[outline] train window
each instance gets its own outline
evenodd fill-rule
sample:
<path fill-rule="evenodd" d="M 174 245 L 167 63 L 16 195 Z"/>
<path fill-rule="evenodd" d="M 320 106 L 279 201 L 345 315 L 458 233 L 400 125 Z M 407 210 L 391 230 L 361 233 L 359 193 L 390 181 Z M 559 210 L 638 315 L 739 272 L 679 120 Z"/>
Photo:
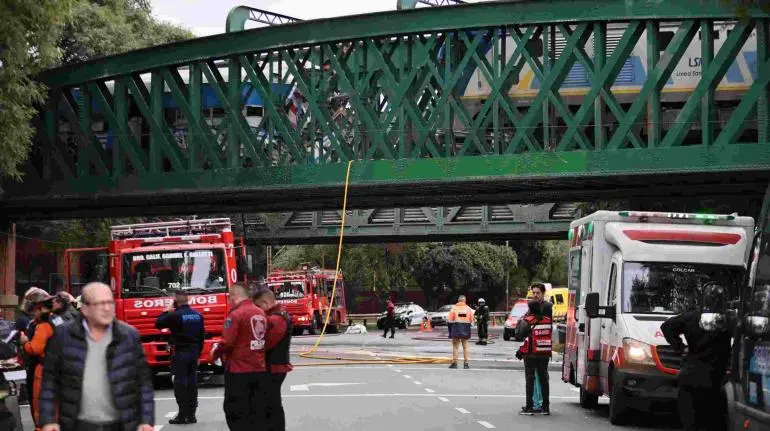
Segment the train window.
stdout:
<path fill-rule="evenodd" d="M 263 107 L 259 106 L 246 106 L 246 116 L 251 117 L 262 117 L 263 115 Z"/>
<path fill-rule="evenodd" d="M 664 51 L 670 43 L 672 40 L 674 36 L 674 32 L 668 31 L 662 31 L 658 33 L 659 45 L 659 49 L 660 51 Z"/>
<path fill-rule="evenodd" d="M 531 39 L 527 41 L 526 46 L 531 55 L 535 57 L 543 57 L 543 43 L 541 39 Z"/>
<path fill-rule="evenodd" d="M 712 30 L 712 36 L 713 40 L 718 40 L 720 39 L 720 35 L 719 31 L 715 30 Z M 702 33 L 700 30 L 698 33 L 698 39 L 701 40 L 702 38 Z"/>

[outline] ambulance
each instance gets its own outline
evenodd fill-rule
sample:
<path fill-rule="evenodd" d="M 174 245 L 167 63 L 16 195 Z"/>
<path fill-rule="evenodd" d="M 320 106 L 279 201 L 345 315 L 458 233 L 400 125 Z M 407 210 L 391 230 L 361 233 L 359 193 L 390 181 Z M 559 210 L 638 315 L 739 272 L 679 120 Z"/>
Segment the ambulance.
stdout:
<path fill-rule="evenodd" d="M 571 223 L 569 232 L 567 341 L 562 369 L 562 380 L 579 388 L 580 405 L 585 408 L 595 408 L 601 395 L 609 396 L 611 424 L 624 424 L 632 411 L 655 411 L 674 407 L 677 396 L 676 380 L 681 358 L 667 343 L 660 329 L 661 324 L 670 317 L 698 306 L 702 287 L 707 282 L 718 282 L 727 288 L 732 300 L 738 298 L 753 238 L 754 218 L 729 215 L 624 211 L 599 211 Z"/>

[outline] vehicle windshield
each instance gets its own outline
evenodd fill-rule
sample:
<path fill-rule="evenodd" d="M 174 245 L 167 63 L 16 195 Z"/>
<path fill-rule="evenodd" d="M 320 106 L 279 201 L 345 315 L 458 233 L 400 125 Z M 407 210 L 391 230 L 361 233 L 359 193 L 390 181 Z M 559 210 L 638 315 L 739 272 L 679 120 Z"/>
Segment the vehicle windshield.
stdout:
<path fill-rule="evenodd" d="M 447 312 L 451 311 L 451 310 L 453 306 L 451 305 L 446 305 L 444 306 L 443 306 L 436 311 L 441 312 Z"/>
<path fill-rule="evenodd" d="M 273 291 L 276 296 L 276 299 L 280 300 L 285 299 L 296 299 L 305 297 L 304 288 L 304 283 L 301 281 L 286 281 L 284 282 L 280 282 L 268 283 L 268 287 Z"/>
<path fill-rule="evenodd" d="M 173 250 L 123 254 L 122 260 L 122 298 L 160 296 L 168 294 L 171 289 L 184 289 L 192 293 L 218 293 L 227 291 L 225 263 L 223 249 L 199 249 L 197 250 Z"/>
<path fill-rule="evenodd" d="M 700 306 L 701 295 L 704 284 L 711 282 L 719 283 L 727 289 L 729 300 L 737 296 L 740 281 L 743 273 L 743 268 L 733 266 L 662 262 L 624 262 L 623 267 L 622 298 L 622 311 L 626 313 L 659 314 L 673 315 L 696 309 Z"/>
<path fill-rule="evenodd" d="M 524 302 L 520 302 L 520 303 L 515 304 L 511 311 L 510 316 L 519 318 L 527 313 L 529 308 L 528 309 L 528 304 Z"/>

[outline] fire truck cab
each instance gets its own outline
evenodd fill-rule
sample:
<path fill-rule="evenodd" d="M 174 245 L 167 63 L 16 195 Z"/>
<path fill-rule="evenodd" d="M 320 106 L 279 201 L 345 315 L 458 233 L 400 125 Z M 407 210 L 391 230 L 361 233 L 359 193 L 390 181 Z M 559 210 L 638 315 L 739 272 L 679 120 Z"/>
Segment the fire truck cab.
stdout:
<path fill-rule="evenodd" d="M 159 330 L 155 328 L 156 318 L 172 303 L 171 292 L 179 288 L 188 292 L 190 305 L 205 317 L 205 343 L 200 359 L 201 368 L 220 369 L 212 364 L 210 352 L 221 336 L 228 307 L 227 289 L 238 280 L 237 259 L 230 219 L 226 218 L 216 218 L 111 226 L 110 231 L 111 239 L 106 250 L 109 262 L 109 283 L 115 295 L 117 318 L 133 326 L 139 331 L 148 363 L 154 372 L 166 371 L 170 365 L 171 349 L 169 344 L 170 334 L 167 329 Z"/>
<path fill-rule="evenodd" d="M 624 423 L 630 410 L 652 411 L 675 402 L 677 398 L 676 376 L 682 358 L 666 342 L 660 329 L 661 324 L 670 317 L 698 307 L 704 283 L 715 281 L 728 288 L 731 299 L 738 298 L 753 237 L 754 222 L 753 218 L 730 215 L 620 211 L 600 211 L 570 223 L 569 290 L 567 321 L 567 340 L 561 378 L 579 388 L 581 407 L 593 408 L 602 394 L 610 397 L 610 421 L 614 424 Z"/>
<path fill-rule="evenodd" d="M 275 270 L 270 273 L 266 281 L 267 287 L 273 291 L 278 302 L 284 305 L 291 317 L 295 335 L 301 335 L 306 328 L 310 335 L 316 335 L 322 328 L 328 311 L 331 304 L 326 333 L 338 333 L 347 319 L 345 300 L 343 275 L 339 273 L 337 277 L 337 287 L 332 301 L 332 294 L 336 271 L 328 269 L 312 268 L 304 264 L 301 269 L 291 271 Z"/>

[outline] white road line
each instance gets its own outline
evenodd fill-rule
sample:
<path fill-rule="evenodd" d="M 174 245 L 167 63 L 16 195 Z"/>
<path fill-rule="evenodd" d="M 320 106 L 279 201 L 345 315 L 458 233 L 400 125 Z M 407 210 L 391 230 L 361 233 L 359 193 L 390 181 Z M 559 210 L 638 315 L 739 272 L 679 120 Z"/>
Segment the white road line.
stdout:
<path fill-rule="evenodd" d="M 394 370 L 398 373 L 402 373 L 402 370 L 398 369 Z"/>
<path fill-rule="evenodd" d="M 354 393 L 346 394 L 288 394 L 284 393 L 281 398 L 336 398 L 369 397 L 437 397 L 472 398 L 491 398 L 514 399 L 524 399 L 526 395 L 492 394 L 440 394 L 418 393 L 366 393 L 358 394 Z M 548 396 L 552 400 L 575 400 L 574 396 Z M 197 398 L 200 400 L 223 400 L 224 396 L 205 396 Z M 156 401 L 175 401 L 174 397 L 161 397 L 153 399 Z"/>
<path fill-rule="evenodd" d="M 478 423 L 488 429 L 492 429 L 496 428 L 495 426 L 488 422 L 484 421 L 478 421 Z"/>
<path fill-rule="evenodd" d="M 570 387 L 569 389 L 574 392 L 578 392 L 578 393 L 580 392 L 580 388 L 576 387 Z"/>
<path fill-rule="evenodd" d="M 422 385 L 422 383 L 418 381 L 414 381 L 414 384 L 418 385 Z"/>
<path fill-rule="evenodd" d="M 412 377 L 409 375 L 405 375 L 403 376 L 407 379 L 411 379 Z"/>
<path fill-rule="evenodd" d="M 425 391 L 429 393 L 435 393 L 435 391 L 429 388 L 426 388 Z"/>
<path fill-rule="evenodd" d="M 463 414 L 470 414 L 470 411 L 469 411 L 465 409 L 460 407 L 457 407 L 454 409 Z"/>
<path fill-rule="evenodd" d="M 170 419 L 168 418 L 172 418 L 179 412 L 174 411 L 172 412 L 170 412 L 165 415 L 165 418 Z"/>
<path fill-rule="evenodd" d="M 154 427 L 154 431 L 161 431 L 164 426 L 165 425 L 155 425 Z"/>
<path fill-rule="evenodd" d="M 324 366 L 324 369 L 342 369 L 351 370 L 349 369 L 379 371 L 385 369 L 385 366 L 376 364 L 372 364 L 371 366 L 354 366 L 334 365 Z M 523 373 L 524 369 L 498 368 L 477 368 L 468 369 L 462 372 L 494 371 L 499 372 L 510 372 Z M 405 367 L 401 370 L 417 370 L 421 371 L 426 370 L 431 370 L 451 372 L 456 372 L 456 370 L 443 367 Z M 300 363 L 298 367 L 296 363 L 293 371 L 311 371 L 316 372 L 319 367 L 308 366 L 304 366 Z M 556 370 L 550 370 L 555 373 L 560 373 Z"/>
<path fill-rule="evenodd" d="M 438 397 L 439 400 L 443 402 L 448 403 L 449 401 L 450 400 L 444 397 Z"/>
<path fill-rule="evenodd" d="M 388 369 L 389 368 L 393 368 L 393 365 L 391 364 L 387 364 Z"/>

